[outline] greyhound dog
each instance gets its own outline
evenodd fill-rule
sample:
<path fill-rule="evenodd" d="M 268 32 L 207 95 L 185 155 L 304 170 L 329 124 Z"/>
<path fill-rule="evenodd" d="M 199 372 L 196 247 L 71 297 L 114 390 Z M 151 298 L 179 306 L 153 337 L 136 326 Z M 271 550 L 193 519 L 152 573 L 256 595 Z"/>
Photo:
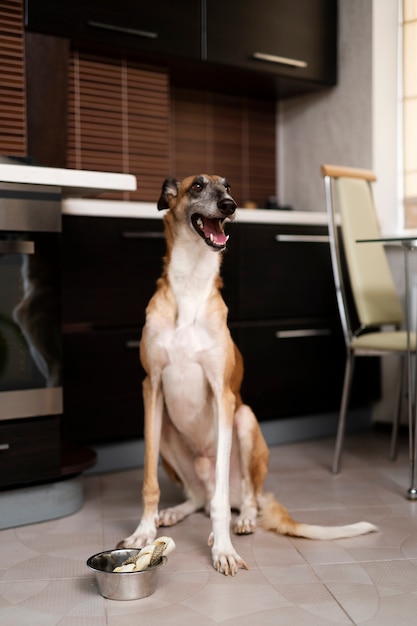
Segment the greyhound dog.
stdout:
<path fill-rule="evenodd" d="M 222 177 L 204 174 L 186 178 L 180 184 L 173 178 L 164 182 L 157 209 L 167 210 L 164 220 L 167 247 L 162 275 L 146 310 L 146 320 L 140 346 L 140 356 L 146 375 L 143 385 L 145 420 L 145 456 L 142 518 L 134 533 L 118 544 L 124 547 L 141 547 L 155 539 L 158 527 L 174 525 L 192 513 L 205 508 L 211 519 L 211 531 L 208 542 L 211 547 L 213 566 L 220 573 L 233 575 L 241 568 L 248 569 L 247 565 L 235 550 L 230 537 L 231 509 L 239 510 L 232 529 L 237 534 L 254 533 L 257 521 L 264 528 L 283 534 L 314 539 L 331 539 L 354 536 L 378 530 L 367 521 L 338 527 L 313 526 L 294 521 L 284 507 L 270 494 L 263 494 L 263 484 L 267 474 L 269 452 L 254 413 L 241 401 L 240 388 L 243 375 L 242 357 L 231 337 L 227 324 L 227 308 L 221 294 L 220 262 L 229 237 L 224 232 L 225 223 L 234 218 L 237 205 L 231 195 L 229 183 Z M 159 511 L 158 459 L 160 454 L 168 475 L 182 483 L 186 500 L 177 506 Z"/>

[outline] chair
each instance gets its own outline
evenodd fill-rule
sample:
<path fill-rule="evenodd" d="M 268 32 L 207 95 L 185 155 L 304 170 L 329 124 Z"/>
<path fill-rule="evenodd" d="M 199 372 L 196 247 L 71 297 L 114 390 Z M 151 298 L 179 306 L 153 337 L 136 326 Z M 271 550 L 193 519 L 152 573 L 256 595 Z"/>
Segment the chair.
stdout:
<path fill-rule="evenodd" d="M 372 184 L 376 179 L 373 171 L 322 164 L 321 173 L 324 180 L 326 209 L 328 214 L 330 250 L 339 312 L 346 348 L 346 364 L 332 470 L 334 474 L 339 472 L 354 365 L 356 357 L 371 356 L 400 355 L 400 378 L 394 416 L 391 443 L 391 459 L 395 456 L 403 384 L 408 355 L 416 353 L 416 333 L 409 333 L 410 350 L 408 354 L 408 332 L 400 329 L 404 319 L 404 313 L 394 283 L 383 244 L 379 242 L 357 243 L 357 239 L 373 239 L 381 237 L 373 199 Z M 410 367 L 408 369 L 408 398 L 410 450 L 410 458 L 412 478 L 413 498 L 417 493 L 414 487 L 414 459 L 413 414 L 415 405 Z M 352 306 L 348 307 L 348 294 L 341 261 L 341 243 L 342 239 L 351 292 L 356 310 L 356 315 L 352 315 Z"/>

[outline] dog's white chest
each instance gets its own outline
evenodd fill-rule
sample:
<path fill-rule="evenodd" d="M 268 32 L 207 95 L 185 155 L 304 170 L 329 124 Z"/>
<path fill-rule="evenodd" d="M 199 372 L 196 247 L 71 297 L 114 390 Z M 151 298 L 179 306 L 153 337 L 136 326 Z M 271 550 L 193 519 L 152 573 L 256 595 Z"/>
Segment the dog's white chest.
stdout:
<path fill-rule="evenodd" d="M 206 359 L 212 348 L 212 344 L 209 334 L 197 323 L 178 326 L 165 334 L 164 346 L 167 356 L 167 363 L 162 373 L 162 381 L 165 401 L 170 419 L 177 427 L 182 432 L 188 431 L 194 439 L 194 425 L 198 425 L 200 433 L 204 421 L 212 416 L 211 397 L 211 391 L 206 372 Z"/>
<path fill-rule="evenodd" d="M 166 364 L 162 372 L 162 381 L 164 397 L 169 417 L 176 427 L 196 448 L 203 449 L 212 440 L 213 408 L 211 387 L 209 381 L 210 360 L 216 347 L 209 329 L 205 323 L 205 313 L 204 298 L 194 298 L 185 293 L 178 311 L 177 323 L 171 328 L 166 329 L 162 340 L 166 357 Z"/>

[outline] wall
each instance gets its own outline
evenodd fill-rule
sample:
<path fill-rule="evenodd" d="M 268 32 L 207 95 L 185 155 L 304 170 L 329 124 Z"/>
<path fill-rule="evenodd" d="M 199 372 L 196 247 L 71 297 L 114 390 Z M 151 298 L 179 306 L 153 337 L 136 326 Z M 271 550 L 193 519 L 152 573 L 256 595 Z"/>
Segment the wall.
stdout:
<path fill-rule="evenodd" d="M 364 167 L 372 167 L 372 0 L 339 0 L 339 72 L 338 85 L 331 90 L 282 101 L 277 104 L 278 112 L 277 142 L 278 148 L 278 195 L 281 204 L 287 204 L 298 210 L 317 211 L 324 210 L 323 184 L 320 175 L 320 165 L 325 162 Z"/>

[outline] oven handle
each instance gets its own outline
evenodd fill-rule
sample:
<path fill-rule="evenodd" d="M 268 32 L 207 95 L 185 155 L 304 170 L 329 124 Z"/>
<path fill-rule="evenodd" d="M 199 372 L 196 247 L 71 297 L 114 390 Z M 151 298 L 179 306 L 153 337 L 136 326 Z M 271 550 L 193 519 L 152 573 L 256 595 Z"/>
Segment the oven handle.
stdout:
<path fill-rule="evenodd" d="M 35 241 L 13 240 L 2 240 L 0 243 L 0 254 L 35 254 Z"/>

